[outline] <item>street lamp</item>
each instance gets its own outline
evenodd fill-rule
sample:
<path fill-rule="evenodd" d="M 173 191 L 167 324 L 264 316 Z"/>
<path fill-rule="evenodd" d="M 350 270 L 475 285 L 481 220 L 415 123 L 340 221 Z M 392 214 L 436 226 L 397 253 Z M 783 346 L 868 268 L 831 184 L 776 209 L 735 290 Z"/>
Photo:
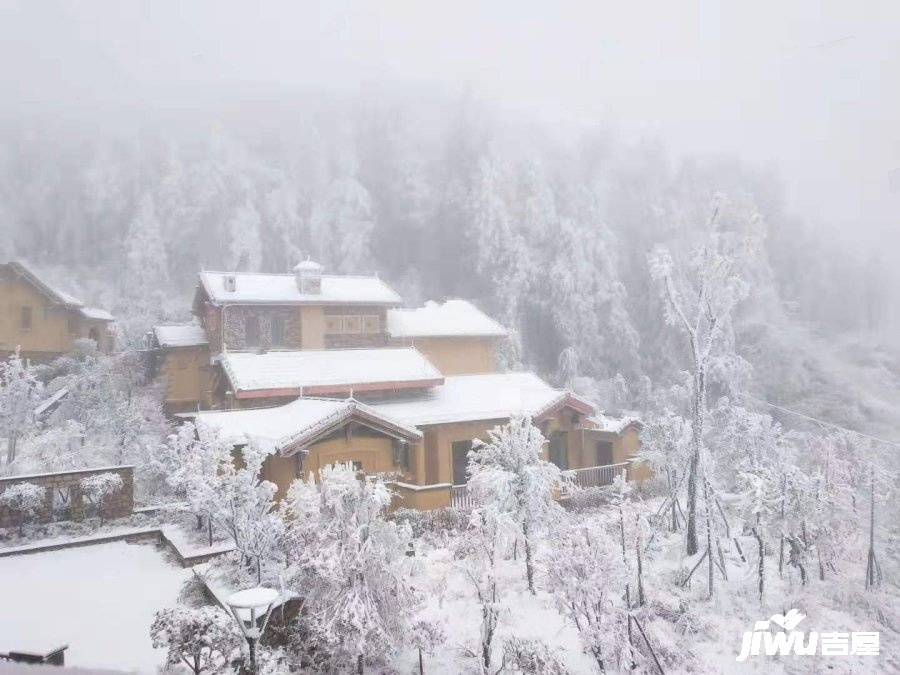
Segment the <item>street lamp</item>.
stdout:
<path fill-rule="evenodd" d="M 238 624 L 243 635 L 248 642 L 250 658 L 250 673 L 256 673 L 256 660 L 255 647 L 264 632 L 275 602 L 281 597 L 277 590 L 261 587 L 257 587 L 236 592 L 229 596 L 227 603 Z"/>

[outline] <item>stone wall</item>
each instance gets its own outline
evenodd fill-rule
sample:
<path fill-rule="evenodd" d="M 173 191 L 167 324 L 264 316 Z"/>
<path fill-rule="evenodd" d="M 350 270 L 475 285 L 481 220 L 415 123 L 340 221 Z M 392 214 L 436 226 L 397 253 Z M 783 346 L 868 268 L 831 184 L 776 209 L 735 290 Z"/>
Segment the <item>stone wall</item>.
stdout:
<path fill-rule="evenodd" d="M 91 506 L 83 496 L 80 487 L 80 482 L 83 478 L 107 472 L 120 474 L 123 481 L 123 489 L 110 499 L 106 506 L 104 514 L 106 518 L 117 518 L 131 515 L 133 508 L 133 466 L 115 466 L 51 473 L 14 476 L 0 478 L 0 494 L 9 486 L 19 483 L 32 483 L 46 488 L 45 504 L 37 519 L 41 522 L 49 522 L 53 520 L 82 520 Z M 6 509 L 0 506 L 0 528 L 5 528 L 18 526 L 20 517 L 18 513 Z"/>
<path fill-rule="evenodd" d="M 301 313 L 299 309 L 229 305 L 223 310 L 224 318 L 225 348 L 233 350 L 241 350 L 248 349 L 245 332 L 247 318 L 254 317 L 258 320 L 260 332 L 260 348 L 294 349 L 298 350 L 302 348 L 302 326 Z M 273 345 L 272 336 L 272 320 L 277 317 L 284 321 L 284 345 Z"/>

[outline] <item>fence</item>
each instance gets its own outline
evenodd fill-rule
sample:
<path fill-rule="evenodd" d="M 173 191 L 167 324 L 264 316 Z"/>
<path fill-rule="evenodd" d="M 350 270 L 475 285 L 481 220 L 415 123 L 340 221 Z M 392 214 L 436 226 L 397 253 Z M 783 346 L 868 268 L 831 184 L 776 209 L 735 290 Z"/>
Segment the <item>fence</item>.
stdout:
<path fill-rule="evenodd" d="M 589 488 L 607 486 L 612 484 L 616 476 L 627 471 L 630 462 L 624 462 L 616 464 L 606 465 L 571 470 L 564 472 L 567 477 L 569 477 L 574 485 L 580 488 Z"/>
<path fill-rule="evenodd" d="M 469 493 L 466 485 L 455 485 L 450 487 L 450 506 L 454 508 L 464 509 L 468 509 L 473 507 L 475 503 L 473 496 Z"/>
<path fill-rule="evenodd" d="M 131 514 L 133 507 L 133 466 L 115 466 L 109 467 L 64 471 L 49 473 L 11 476 L 0 478 L 0 494 L 8 487 L 18 483 L 31 483 L 45 488 L 45 501 L 44 506 L 34 519 L 40 522 L 48 522 L 52 520 L 81 520 L 87 513 L 87 504 L 81 492 L 80 481 L 85 477 L 108 472 L 120 474 L 123 481 L 123 489 L 112 497 L 104 510 L 106 517 L 111 518 L 123 517 Z M 21 516 L 13 511 L 0 506 L 0 529 L 18 525 Z"/>

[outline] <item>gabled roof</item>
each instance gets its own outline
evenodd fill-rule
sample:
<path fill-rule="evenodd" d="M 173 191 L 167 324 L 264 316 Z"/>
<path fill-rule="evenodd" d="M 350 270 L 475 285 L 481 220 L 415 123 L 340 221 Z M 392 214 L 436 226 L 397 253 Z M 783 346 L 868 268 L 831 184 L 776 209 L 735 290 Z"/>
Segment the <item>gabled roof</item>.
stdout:
<path fill-rule="evenodd" d="M 522 414 L 537 418 L 548 415 L 563 407 L 571 407 L 583 414 L 590 414 L 595 410 L 589 403 L 568 392 L 555 389 L 534 374 L 529 372 L 447 376 L 443 385 L 415 398 L 372 404 L 375 409 L 394 418 L 416 426 L 459 422 L 504 419 L 516 414 Z"/>
<path fill-rule="evenodd" d="M 226 352 L 221 356 L 221 364 L 237 398 L 252 398 L 298 395 L 313 396 L 368 391 L 381 391 L 432 387 L 443 383 L 444 377 L 416 348 L 389 348 L 384 349 L 309 350 L 299 351 L 273 351 L 264 353 Z"/>
<path fill-rule="evenodd" d="M 52 301 L 67 308 L 78 310 L 81 315 L 88 319 L 106 321 L 114 321 L 114 317 L 109 312 L 98 308 L 86 307 L 81 300 L 46 283 L 42 280 L 24 263 L 17 261 L 11 261 L 5 264 L 14 274 L 23 278 Z"/>
<path fill-rule="evenodd" d="M 607 413 L 598 413 L 588 418 L 588 421 L 596 425 L 599 430 L 619 434 L 631 426 L 642 427 L 642 422 L 636 413 L 625 413 L 621 415 L 614 415 Z"/>
<path fill-rule="evenodd" d="M 351 421 L 398 439 L 413 442 L 420 440 L 423 435 L 414 427 L 399 422 L 368 406 L 352 399 L 341 400 L 310 398 L 301 398 L 281 406 L 269 408 L 194 413 L 183 417 L 193 417 L 195 421 L 217 431 L 225 441 L 238 445 L 253 441 L 266 450 L 288 456 L 303 450 L 309 445 L 343 427 Z"/>
<path fill-rule="evenodd" d="M 233 273 L 204 271 L 199 274 L 200 283 L 212 302 L 219 304 L 301 304 L 306 305 L 339 304 L 392 306 L 401 304 L 401 297 L 382 280 L 373 276 L 345 276 L 321 275 L 321 293 L 300 293 L 294 274 Z M 225 277 L 235 277 L 235 291 L 226 290 Z"/>
<path fill-rule="evenodd" d="M 154 326 L 153 330 L 154 336 L 159 346 L 165 348 L 197 346 L 207 345 L 208 341 L 206 333 L 202 326 L 191 324 L 182 324 L 180 325 L 164 325 Z"/>
<path fill-rule="evenodd" d="M 501 337 L 507 335 L 507 330 L 500 324 L 489 317 L 468 301 L 459 299 L 451 299 L 442 304 L 430 300 L 422 307 L 411 309 L 392 309 L 387 312 L 387 331 L 393 337 L 438 337 L 459 336 L 482 337 Z"/>
<path fill-rule="evenodd" d="M 82 307 L 79 311 L 84 318 L 92 320 L 111 322 L 115 320 L 113 316 L 107 311 L 99 308 L 89 307 Z"/>

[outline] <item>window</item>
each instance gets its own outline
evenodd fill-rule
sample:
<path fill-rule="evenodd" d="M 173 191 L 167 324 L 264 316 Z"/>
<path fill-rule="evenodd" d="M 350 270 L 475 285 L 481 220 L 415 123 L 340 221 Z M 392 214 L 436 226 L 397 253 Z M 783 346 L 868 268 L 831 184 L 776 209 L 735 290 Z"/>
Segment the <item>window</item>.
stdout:
<path fill-rule="evenodd" d="M 358 334 L 362 332 L 362 317 L 358 316 L 343 316 L 343 333 L 348 334 Z"/>
<path fill-rule="evenodd" d="M 259 318 L 256 316 L 249 316 L 245 318 L 245 348 L 250 349 L 255 349 L 260 347 L 261 335 Z"/>
<path fill-rule="evenodd" d="M 342 331 L 342 316 L 328 315 L 325 318 L 325 332 L 328 334 L 340 334 Z"/>
<path fill-rule="evenodd" d="M 468 478 L 467 473 L 468 459 L 468 455 L 472 447 L 472 440 L 456 441 L 451 444 L 452 453 L 453 485 L 463 485 L 467 483 Z"/>
<path fill-rule="evenodd" d="M 29 331 L 32 329 L 33 321 L 33 312 L 31 306 L 24 306 L 21 308 L 20 321 L 20 326 L 23 331 Z"/>
<path fill-rule="evenodd" d="M 598 441 L 596 444 L 597 457 L 596 458 L 597 466 L 613 465 L 613 443 L 608 441 Z"/>
<path fill-rule="evenodd" d="M 568 470 L 567 451 L 567 433 L 562 431 L 553 431 L 550 436 L 550 461 L 562 470 Z"/>
<path fill-rule="evenodd" d="M 363 317 L 363 329 L 364 333 L 369 334 L 377 334 L 379 331 L 379 317 L 376 315 L 368 315 Z"/>
<path fill-rule="evenodd" d="M 271 322 L 271 343 L 272 347 L 279 348 L 284 347 L 285 343 L 285 319 L 282 317 L 274 317 Z"/>

